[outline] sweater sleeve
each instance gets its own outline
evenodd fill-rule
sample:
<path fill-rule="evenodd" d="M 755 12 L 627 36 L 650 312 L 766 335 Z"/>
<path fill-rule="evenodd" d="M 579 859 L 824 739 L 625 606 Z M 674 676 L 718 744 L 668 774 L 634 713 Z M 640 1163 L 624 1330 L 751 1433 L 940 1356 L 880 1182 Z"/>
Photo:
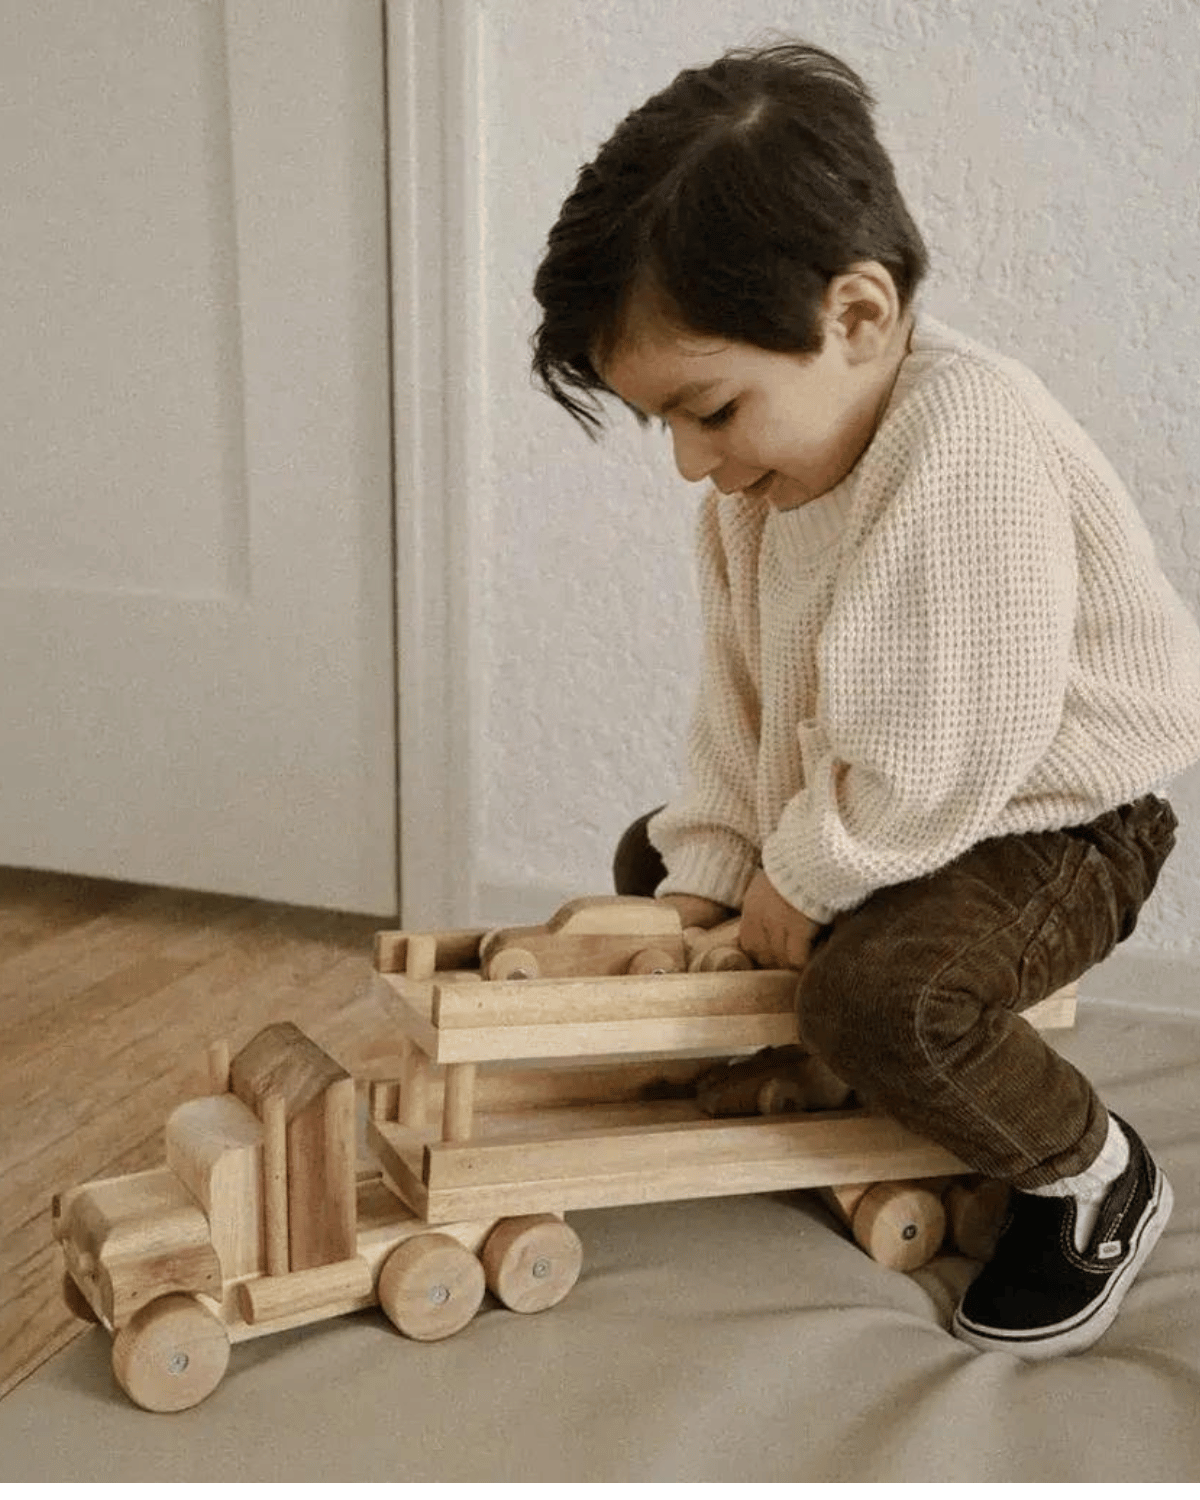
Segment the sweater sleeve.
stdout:
<path fill-rule="evenodd" d="M 763 868 L 785 899 L 821 923 L 861 903 L 873 890 L 933 872 L 980 840 L 1020 788 L 1057 733 L 1063 712 L 1078 587 L 1070 508 L 1054 453 L 1038 432 L 1017 393 L 992 371 L 964 359 L 898 411 L 865 456 L 861 482 L 875 498 L 852 555 L 842 569 L 818 649 L 821 684 L 815 718 L 798 726 L 805 778 L 764 845 Z"/>
<path fill-rule="evenodd" d="M 753 578 L 765 512 L 741 500 L 724 499 L 713 489 L 702 503 L 697 536 L 697 566 L 703 630 L 703 653 L 700 690 L 690 729 L 687 788 L 652 821 L 649 832 L 669 871 L 657 894 L 682 893 L 701 896 L 725 905 L 738 907 L 758 864 L 756 783 L 761 705 L 757 683 L 757 639 L 747 639 L 748 630 L 757 631 L 757 609 L 740 608 L 735 589 Z"/>

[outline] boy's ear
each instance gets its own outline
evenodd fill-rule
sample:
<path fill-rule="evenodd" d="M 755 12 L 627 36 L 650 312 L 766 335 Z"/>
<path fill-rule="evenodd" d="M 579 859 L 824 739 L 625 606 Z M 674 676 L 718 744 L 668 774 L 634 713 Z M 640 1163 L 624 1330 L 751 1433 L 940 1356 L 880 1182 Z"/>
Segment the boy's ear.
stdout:
<path fill-rule="evenodd" d="M 890 272 L 880 263 L 872 261 L 857 263 L 831 280 L 827 289 L 824 304 L 827 332 L 841 339 L 850 364 L 866 363 L 887 352 L 901 319 L 900 299 Z"/>

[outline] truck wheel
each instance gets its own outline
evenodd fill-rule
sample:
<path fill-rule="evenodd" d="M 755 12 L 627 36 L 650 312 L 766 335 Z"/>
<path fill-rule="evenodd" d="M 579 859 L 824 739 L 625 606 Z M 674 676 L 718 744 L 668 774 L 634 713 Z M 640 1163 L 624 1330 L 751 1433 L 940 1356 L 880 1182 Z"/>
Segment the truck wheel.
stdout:
<path fill-rule="evenodd" d="M 90 1303 L 69 1272 L 64 1272 L 62 1279 L 62 1295 L 64 1303 L 74 1317 L 95 1324 L 101 1322 Z"/>
<path fill-rule="evenodd" d="M 948 1187 L 943 1199 L 947 1212 L 950 1242 L 961 1254 L 985 1262 L 991 1259 L 1006 1218 L 1011 1194 L 1008 1185 L 998 1181 L 985 1179 L 974 1183 L 955 1182 Z"/>
<path fill-rule="evenodd" d="M 403 1242 L 390 1254 L 381 1271 L 378 1286 L 379 1301 L 386 1315 L 400 1332 L 418 1341 L 433 1341 L 449 1337 L 467 1325 L 481 1306 L 485 1290 L 484 1271 L 477 1257 L 449 1235 L 431 1232 Z"/>
<path fill-rule="evenodd" d="M 226 1370 L 230 1354 L 229 1336 L 218 1318 L 193 1296 L 177 1293 L 163 1296 L 138 1311 L 115 1335 L 112 1354 L 113 1371 L 119 1385 L 136 1405 L 151 1412 L 176 1412 L 196 1406 L 215 1390 Z"/>
<path fill-rule="evenodd" d="M 502 1221 L 490 1234 L 481 1255 L 488 1288 L 509 1309 L 523 1313 L 542 1311 L 562 1301 L 578 1280 L 582 1266 L 582 1246 L 578 1236 L 569 1225 L 552 1215 L 544 1214 L 512 1218 Z"/>
<path fill-rule="evenodd" d="M 940 1198 L 933 1190 L 913 1182 L 885 1182 L 876 1184 L 865 1193 L 853 1212 L 852 1229 L 855 1240 L 872 1258 L 885 1267 L 901 1271 L 912 1271 L 927 1263 L 941 1248 L 946 1232 L 946 1213 Z"/>
<path fill-rule="evenodd" d="M 534 955 L 526 949 L 514 947 L 502 949 L 489 961 L 487 977 L 491 980 L 505 980 L 534 979 L 539 977 L 540 969 L 538 962 Z"/>

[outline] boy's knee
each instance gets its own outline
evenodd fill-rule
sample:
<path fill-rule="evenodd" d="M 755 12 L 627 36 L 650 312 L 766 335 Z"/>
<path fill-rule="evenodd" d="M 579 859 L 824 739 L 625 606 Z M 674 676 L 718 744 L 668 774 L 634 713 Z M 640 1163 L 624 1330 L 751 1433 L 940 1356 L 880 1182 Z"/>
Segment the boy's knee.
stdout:
<path fill-rule="evenodd" d="M 911 1078 L 939 1070 L 978 1019 L 981 1008 L 976 996 L 932 983 L 927 975 L 899 972 L 897 966 L 884 963 L 837 963 L 837 955 L 821 953 L 806 968 L 799 991 L 799 1029 L 802 1041 L 842 1077 L 865 1084 L 902 1075 Z"/>

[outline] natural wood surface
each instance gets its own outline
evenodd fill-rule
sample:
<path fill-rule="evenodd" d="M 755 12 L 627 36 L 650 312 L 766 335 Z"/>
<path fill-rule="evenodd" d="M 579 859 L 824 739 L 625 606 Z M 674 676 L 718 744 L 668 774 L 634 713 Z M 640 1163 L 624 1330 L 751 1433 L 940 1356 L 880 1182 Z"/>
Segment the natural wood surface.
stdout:
<path fill-rule="evenodd" d="M 395 924 L 395 915 L 355 916 L 53 874 L 0 869 L 0 1396 L 83 1329 L 61 1300 L 61 1253 L 51 1237 L 51 1196 L 88 1179 L 140 1170 L 165 1160 L 163 1125 L 175 1105 L 209 1090 L 209 1045 L 223 1037 L 236 1053 L 262 1026 L 291 1018 L 356 1076 L 400 1072 L 399 1040 L 369 994 L 373 932 Z"/>

